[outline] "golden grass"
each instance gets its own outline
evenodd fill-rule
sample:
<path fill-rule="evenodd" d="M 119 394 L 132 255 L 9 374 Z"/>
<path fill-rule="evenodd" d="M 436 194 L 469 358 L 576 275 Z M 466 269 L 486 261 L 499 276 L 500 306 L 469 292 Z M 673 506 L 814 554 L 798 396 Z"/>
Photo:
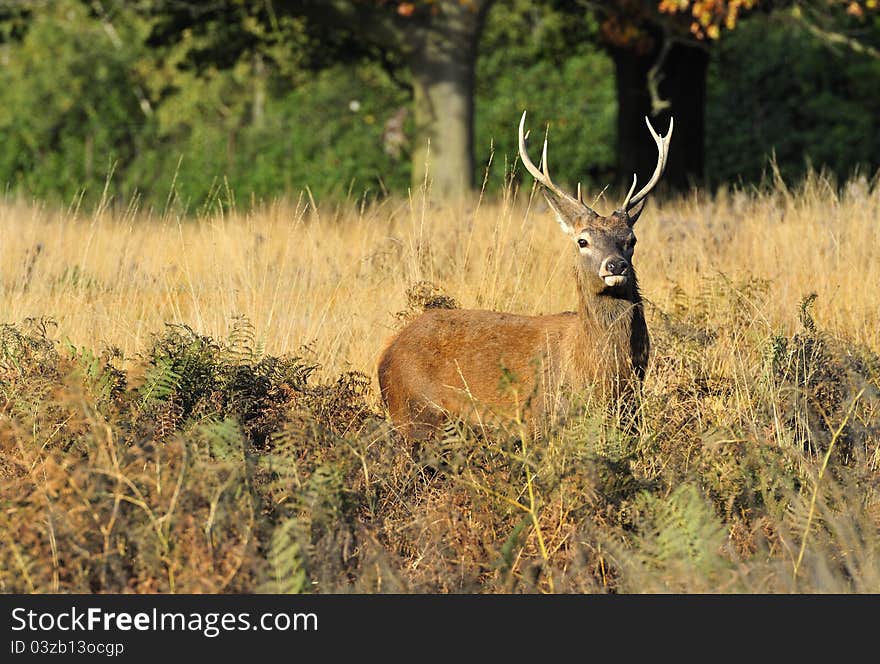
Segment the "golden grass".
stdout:
<path fill-rule="evenodd" d="M 292 353 L 307 343 L 330 375 L 347 368 L 371 374 L 384 343 L 400 324 L 394 314 L 406 308 L 406 288 L 421 279 L 434 282 L 466 308 L 486 308 L 533 314 L 572 309 L 575 291 L 570 276 L 571 251 L 542 202 L 508 195 L 502 200 L 433 208 L 419 199 L 387 201 L 367 208 L 310 206 L 303 202 L 277 202 L 253 211 L 224 213 L 193 219 L 101 208 L 94 212 L 56 210 L 11 199 L 0 204 L 2 321 L 18 321 L 27 317 L 52 316 L 59 324 L 58 334 L 80 347 L 118 346 L 128 357 L 142 350 L 165 322 L 185 322 L 207 335 L 223 337 L 234 314 L 247 315 L 269 354 Z M 766 190 L 721 192 L 714 199 L 698 193 L 650 206 L 637 227 L 639 239 L 635 260 L 645 298 L 664 311 L 697 295 L 721 275 L 738 284 L 754 277 L 770 281 L 768 297 L 755 304 L 754 320 L 759 329 L 789 331 L 796 328 L 798 303 L 810 291 L 818 294 L 814 312 L 822 328 L 877 349 L 880 345 L 880 243 L 876 238 L 880 209 L 880 191 L 863 180 L 852 181 L 839 194 L 831 182 L 815 174 L 794 194 L 780 184 Z M 614 201 L 600 201 L 599 208 L 610 207 Z"/>
<path fill-rule="evenodd" d="M 579 409 L 576 394 L 571 416 L 531 439 L 516 425 L 480 436 L 454 422 L 416 449 L 400 444 L 355 370 L 373 376 L 376 358 L 411 306 L 406 291 L 419 281 L 432 282 L 461 305 L 529 313 L 572 308 L 571 249 L 539 199 L 513 195 L 437 208 L 417 197 L 361 207 L 278 201 L 255 211 L 219 213 L 194 219 L 101 208 L 92 213 L 54 210 L 16 200 L 0 202 L 2 322 L 52 316 L 59 328 L 0 325 L 0 535 L 11 547 L 0 551 L 0 591 L 151 592 L 293 591 L 418 592 L 876 592 L 880 586 L 880 295 L 880 245 L 874 237 L 880 215 L 880 186 L 856 179 L 842 188 L 814 173 L 794 192 L 778 182 L 760 190 L 699 193 L 651 205 L 638 225 L 637 262 L 654 348 L 634 427 L 602 409 Z M 239 313 L 253 323 L 263 353 L 225 340 Z M 98 355 L 103 345 L 120 347 L 130 360 L 121 368 L 114 354 Z M 323 376 L 308 377 L 312 359 L 324 365 Z M 808 314 L 800 307 L 810 292 L 819 296 Z M 72 353 L 55 342 L 60 337 L 85 350 Z M 165 322 L 187 324 L 160 337 Z"/>

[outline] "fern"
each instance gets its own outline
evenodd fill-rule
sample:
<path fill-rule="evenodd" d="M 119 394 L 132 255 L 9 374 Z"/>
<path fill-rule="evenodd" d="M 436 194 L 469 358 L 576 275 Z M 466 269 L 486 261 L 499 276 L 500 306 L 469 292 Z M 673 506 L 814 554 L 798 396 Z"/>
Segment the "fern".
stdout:
<path fill-rule="evenodd" d="M 733 565 L 723 554 L 727 533 L 713 509 L 693 484 L 683 484 L 663 499 L 649 493 L 642 494 L 638 503 L 642 516 L 637 522 L 639 534 L 633 539 L 633 551 L 616 550 L 618 564 L 628 573 L 629 581 L 639 591 L 657 590 L 666 592 L 673 591 L 717 588 L 721 575 Z"/>
<path fill-rule="evenodd" d="M 308 578 L 301 553 L 300 540 L 302 536 L 302 525 L 296 517 L 290 517 L 280 523 L 273 530 L 267 557 L 270 575 L 270 579 L 263 585 L 262 590 L 269 593 L 298 594 L 308 591 Z"/>
<path fill-rule="evenodd" d="M 122 353 L 118 348 L 112 348 L 104 351 L 100 355 L 85 347 L 78 348 L 68 340 L 65 343 L 68 354 L 75 364 L 82 379 L 87 392 L 94 396 L 98 404 L 102 405 L 107 403 L 124 390 L 126 382 L 125 373 L 112 364 L 113 360 L 122 360 Z"/>
<path fill-rule="evenodd" d="M 322 464 L 314 470 L 301 496 L 302 507 L 306 510 L 310 517 L 312 528 L 330 527 L 342 515 L 344 504 L 343 487 L 343 476 L 338 467 L 330 464 Z"/>
<path fill-rule="evenodd" d="M 250 365 L 257 361 L 261 353 L 255 338 L 255 330 L 247 316 L 240 315 L 233 317 L 234 322 L 226 343 L 225 353 L 233 363 Z"/>
<path fill-rule="evenodd" d="M 645 547 L 653 550 L 654 557 L 663 564 L 671 561 L 684 562 L 696 569 L 710 571 L 718 565 L 720 558 L 719 554 L 725 539 L 725 531 L 711 506 L 705 501 L 693 485 L 686 484 L 677 488 L 667 499 L 654 502 L 653 509 L 653 527 L 649 532 Z"/>
<path fill-rule="evenodd" d="M 502 573 L 508 573 L 513 567 L 517 553 L 521 550 L 522 544 L 522 534 L 526 527 L 531 525 L 531 519 L 529 515 L 526 515 L 516 524 L 500 548 L 499 555 L 496 565 Z"/>
<path fill-rule="evenodd" d="M 174 369 L 174 362 L 167 358 L 160 358 L 145 371 L 145 381 L 139 391 L 141 398 L 140 406 L 143 408 L 152 401 L 167 398 L 176 390 L 182 377 L 180 373 Z"/>
<path fill-rule="evenodd" d="M 241 459 L 243 452 L 243 440 L 239 424 L 236 420 L 229 418 L 220 421 L 212 420 L 201 423 L 197 429 L 207 442 L 208 450 L 212 458 L 219 460 L 226 460 Z"/>

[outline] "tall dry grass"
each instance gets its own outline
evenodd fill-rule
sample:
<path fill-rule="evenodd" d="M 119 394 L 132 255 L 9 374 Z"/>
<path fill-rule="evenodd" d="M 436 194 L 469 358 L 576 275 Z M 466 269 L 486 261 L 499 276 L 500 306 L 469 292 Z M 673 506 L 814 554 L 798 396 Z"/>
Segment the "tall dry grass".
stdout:
<path fill-rule="evenodd" d="M 436 440 L 405 448 L 384 421 L 370 378 L 386 339 L 430 297 L 453 298 L 459 305 L 537 314 L 573 308 L 572 251 L 539 199 L 510 191 L 501 199 L 434 207 L 418 196 L 366 206 L 318 206 L 306 199 L 192 218 L 102 207 L 93 212 L 56 210 L 14 199 L 0 203 L 2 323 L 51 316 L 58 324 L 0 325 L 0 537 L 0 591 L 329 591 L 880 592 L 880 245 L 874 237 L 880 216 L 880 186 L 858 178 L 841 187 L 816 173 L 793 190 L 780 181 L 757 189 L 702 193 L 651 204 L 639 223 L 636 258 L 654 347 L 634 426 L 573 402 L 571 416 L 532 437 L 513 424 L 482 434 L 453 421 Z"/>
<path fill-rule="evenodd" d="M 93 212 L 65 211 L 8 199 L 0 207 L 1 320 L 15 321 L 34 316 L 51 316 L 74 345 L 113 345 L 130 355 L 140 350 L 165 322 L 184 322 L 209 335 L 225 335 L 232 315 L 243 314 L 251 320 L 268 353 L 289 353 L 307 343 L 330 374 L 349 367 L 372 373 L 377 355 L 399 322 L 394 315 L 406 308 L 406 288 L 424 279 L 439 285 L 465 308 L 486 308 L 533 314 L 572 309 L 575 301 L 571 270 L 572 252 L 544 205 L 508 195 L 503 199 L 453 207 L 430 207 L 417 197 L 409 201 L 393 200 L 364 208 L 308 206 L 307 201 L 277 202 L 250 212 L 232 212 L 193 219 L 101 207 Z M 827 179 L 814 174 L 793 193 L 781 183 L 761 190 L 721 192 L 712 199 L 699 193 L 656 204 L 652 202 L 636 230 L 640 240 L 634 258 L 646 300 L 665 310 L 700 293 L 720 277 L 739 283 L 754 277 L 770 282 L 767 297 L 755 303 L 754 318 L 757 329 L 791 331 L 796 326 L 798 302 L 810 291 L 818 294 L 814 313 L 821 326 L 876 348 L 880 347 L 880 245 L 876 238 L 880 196 L 864 179 L 851 182 L 840 191 Z M 602 201 L 597 205 L 610 208 L 616 201 Z"/>

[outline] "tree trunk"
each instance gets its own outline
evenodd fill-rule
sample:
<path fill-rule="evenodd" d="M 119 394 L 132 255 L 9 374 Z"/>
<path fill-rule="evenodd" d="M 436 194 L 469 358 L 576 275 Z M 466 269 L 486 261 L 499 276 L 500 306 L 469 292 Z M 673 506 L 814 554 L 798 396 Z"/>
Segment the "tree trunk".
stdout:
<path fill-rule="evenodd" d="M 478 42 L 486 9 L 492 3 L 488 0 L 474 5 L 447 3 L 443 13 L 433 18 L 430 25 L 420 32 L 418 43 L 413 45 L 409 60 L 413 80 L 414 100 L 415 141 L 412 154 L 412 180 L 414 188 L 422 187 L 427 179 L 432 200 L 446 200 L 458 198 L 470 191 L 474 181 L 473 131 L 474 119 L 474 73 Z"/>
<path fill-rule="evenodd" d="M 659 73 L 659 98 L 672 104 L 655 116 L 652 112 L 651 100 L 648 88 L 648 73 L 657 61 L 659 49 L 644 56 L 625 49 L 612 49 L 611 54 L 615 62 L 618 109 L 617 134 L 618 177 L 628 187 L 635 172 L 643 185 L 649 179 L 656 165 L 657 154 L 656 147 L 645 125 L 644 116 L 649 117 L 656 131 L 666 134 L 670 116 L 675 117 L 675 129 L 662 182 L 664 187 L 681 191 L 704 181 L 706 86 L 708 62 L 708 51 L 676 42 L 670 47 Z"/>
<path fill-rule="evenodd" d="M 267 79 L 265 63 L 261 53 L 255 53 L 253 57 L 252 66 L 253 88 L 253 102 L 251 110 L 251 123 L 254 128 L 260 130 L 265 129 L 265 112 Z"/>

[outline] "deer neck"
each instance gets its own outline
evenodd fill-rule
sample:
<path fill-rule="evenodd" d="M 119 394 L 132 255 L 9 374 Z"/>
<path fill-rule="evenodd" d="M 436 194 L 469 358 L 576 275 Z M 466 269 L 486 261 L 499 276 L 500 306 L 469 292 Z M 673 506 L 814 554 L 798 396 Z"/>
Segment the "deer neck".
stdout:
<path fill-rule="evenodd" d="M 636 309 L 641 309 L 641 297 L 634 271 L 626 289 L 622 290 L 607 290 L 596 292 L 588 277 L 578 270 L 578 283 L 579 317 L 586 331 L 607 332 L 620 328 L 630 329 Z"/>
<path fill-rule="evenodd" d="M 585 382 L 608 382 L 619 376 L 641 375 L 647 356 L 647 339 L 641 299 L 636 278 L 634 273 L 626 290 L 596 292 L 590 280 L 594 277 L 583 275 L 578 269 L 578 292 L 579 304 L 576 349 L 572 364 Z"/>

